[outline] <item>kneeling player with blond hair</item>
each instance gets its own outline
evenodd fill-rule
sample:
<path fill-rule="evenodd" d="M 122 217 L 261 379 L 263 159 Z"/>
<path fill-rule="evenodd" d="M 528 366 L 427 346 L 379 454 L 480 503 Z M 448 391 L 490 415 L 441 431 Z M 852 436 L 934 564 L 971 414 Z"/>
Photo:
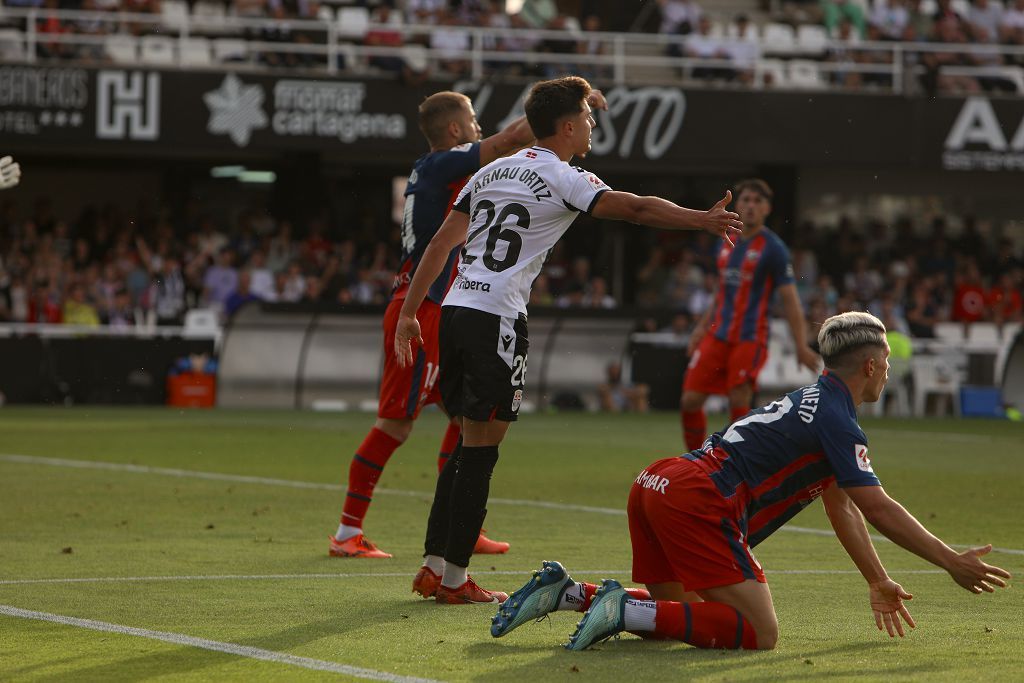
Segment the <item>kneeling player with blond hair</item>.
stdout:
<path fill-rule="evenodd" d="M 822 326 L 818 339 L 826 369 L 816 383 L 799 389 L 733 423 L 725 432 L 713 435 L 696 451 L 652 463 L 634 480 L 627 507 L 633 555 L 633 579 L 648 589 L 625 589 L 615 580 L 604 580 L 601 586 L 574 582 L 559 562 L 548 562 L 499 608 L 490 630 L 498 638 L 527 621 L 561 609 L 587 611 L 566 647 L 577 651 L 627 630 L 646 637 L 680 640 L 702 648 L 773 649 L 778 641 L 778 623 L 764 573 L 750 551 L 820 495 L 835 534 L 868 583 L 870 604 L 878 628 L 903 637 L 905 625 L 916 626 L 903 601 L 913 597 L 888 576 L 875 551 L 864 523 L 865 518 L 890 540 L 947 571 L 958 585 L 973 593 L 994 592 L 993 586 L 1005 587 L 1009 572 L 981 561 L 991 545 L 958 553 L 925 529 L 910 513 L 885 493 L 870 464 L 866 437 L 857 422 L 856 408 L 863 402 L 877 402 L 887 380 L 889 350 L 883 323 L 868 313 L 851 312 L 831 317 Z"/>

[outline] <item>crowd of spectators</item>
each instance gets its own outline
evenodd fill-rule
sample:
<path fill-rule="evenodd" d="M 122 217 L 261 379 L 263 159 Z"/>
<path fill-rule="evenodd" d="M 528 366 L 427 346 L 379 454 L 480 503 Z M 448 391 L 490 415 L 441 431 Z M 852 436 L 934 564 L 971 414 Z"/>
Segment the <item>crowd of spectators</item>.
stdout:
<path fill-rule="evenodd" d="M 351 239 L 330 240 L 325 220 L 312 220 L 299 235 L 287 220 L 277 221 L 246 211 L 229 230 L 206 215 L 175 223 L 163 216 L 134 217 L 113 206 L 87 208 L 72 224 L 54 215 L 47 200 L 39 200 L 28 219 L 18 219 L 18 206 L 8 200 L 0 211 L 0 320 L 19 322 L 62 323 L 122 327 L 181 324 L 188 308 L 214 308 L 226 319 L 250 301 L 384 304 L 390 291 L 399 256 L 388 242 L 360 244 Z"/>
<path fill-rule="evenodd" d="M 250 301 L 381 305 L 388 300 L 400 254 L 397 232 L 386 227 L 355 238 L 320 218 L 296 229 L 289 220 L 275 220 L 263 213 L 243 211 L 232 226 L 222 225 L 194 206 L 186 218 L 173 220 L 164 213 L 130 215 L 115 206 L 87 207 L 73 222 L 55 215 L 48 200 L 42 199 L 26 214 L 10 199 L 0 206 L 0 320 L 113 326 L 180 325 L 188 308 L 214 308 L 227 319 Z M 955 236 L 939 218 L 921 230 L 907 219 L 890 226 L 874 220 L 862 225 L 848 219 L 829 229 L 806 223 L 780 232 L 790 247 L 798 290 L 811 323 L 848 310 L 871 310 L 899 330 L 916 337 L 933 337 L 936 322 L 1023 321 L 1024 263 L 1021 246 L 984 223 L 969 218 Z M 643 329 L 687 335 L 693 321 L 713 305 L 717 245 L 710 235 L 659 233 L 617 273 L 594 265 L 594 260 L 570 239 L 557 244 L 533 287 L 530 306 L 608 309 L 626 306 L 655 312 Z M 619 281 L 619 299 L 611 293 L 610 279 Z"/>
<path fill-rule="evenodd" d="M 714 4 L 692 0 L 657 0 L 657 31 L 669 37 L 668 55 L 714 61 L 683 71 L 687 77 L 705 81 L 749 83 L 754 79 L 754 62 L 763 56 L 812 58 L 825 64 L 825 80 L 846 88 L 891 87 L 894 52 L 876 45 L 893 41 L 930 42 L 975 48 L 971 50 L 905 52 L 906 66 L 913 67 L 923 92 L 970 93 L 999 90 L 1014 91 L 1020 86 L 998 68 L 1024 64 L 1024 56 L 1002 54 L 997 46 L 1024 46 L 1024 0 L 936 0 L 928 5 L 920 0 L 791 0 L 766 2 L 757 17 L 744 13 L 729 18 L 715 12 Z M 341 25 L 341 38 L 376 48 L 430 47 L 432 59 L 406 51 L 371 55 L 365 65 L 378 72 L 393 73 L 407 82 L 420 82 L 430 73 L 452 77 L 469 75 L 471 37 L 459 27 L 482 27 L 498 30 L 483 39 L 482 49 L 500 53 L 532 53 L 535 58 L 486 59 L 488 76 L 552 77 L 568 70 L 596 80 L 611 76 L 611 68 L 594 60 L 605 52 L 606 44 L 579 31 L 602 31 L 609 23 L 609 12 L 597 2 L 584 2 L 578 13 L 566 14 L 555 0 L 525 0 L 516 13 L 509 13 L 503 0 L 358 0 L 352 4 L 366 8 L 373 29 L 349 34 Z M 50 39 L 60 34 L 75 33 L 97 36 L 113 32 L 177 34 L 172 19 L 150 23 L 57 18 L 56 9 L 121 10 L 160 16 L 163 0 L 2 0 L 6 6 L 39 8 L 37 52 L 41 58 L 104 59 L 102 43 L 81 45 Z M 243 38 L 264 43 L 325 43 L 327 29 L 297 28 L 295 21 L 333 20 L 335 10 L 328 0 L 189 0 L 192 16 L 201 22 L 192 29 L 200 35 L 218 32 L 212 17 L 234 16 L 244 19 L 275 19 L 270 26 L 243 29 Z M 827 31 L 828 46 L 812 52 L 781 50 L 758 25 L 770 22 L 792 25 L 817 24 Z M 268 67 L 323 66 L 326 58 L 315 52 L 261 49 L 255 58 Z M 948 67 L 988 67 L 984 74 Z M 352 53 L 343 51 L 338 61 L 343 69 Z M 776 74 L 769 69 L 765 80 L 772 81 Z M 413 25 L 430 29 L 407 31 Z M 180 6 L 182 0 L 165 0 Z"/>
<path fill-rule="evenodd" d="M 806 24 L 823 25 L 831 45 L 819 53 L 798 54 L 802 58 L 816 58 L 826 63 L 829 82 L 848 88 L 893 85 L 891 73 L 884 67 L 893 65 L 894 52 L 864 45 L 898 41 L 974 47 L 970 50 L 906 52 L 907 66 L 923 66 L 918 81 L 927 94 L 939 92 L 958 94 L 1018 89 L 1016 84 L 997 69 L 1004 66 L 1024 66 L 1024 56 L 1001 54 L 998 45 L 1017 47 L 1024 45 L 1024 0 L 978 0 L 957 4 L 950 0 L 936 0 L 933 10 L 920 0 L 786 0 L 782 3 L 764 2 L 763 10 L 770 20 L 797 27 Z M 753 75 L 751 64 L 761 55 L 792 56 L 791 47 L 784 50 L 766 37 L 763 42 L 757 39 L 758 30 L 747 14 L 738 14 L 723 28 L 694 0 L 658 0 L 661 11 L 660 32 L 680 37 L 669 45 L 668 54 L 724 62 L 718 66 L 694 68 L 689 76 L 702 80 L 751 82 Z M 989 67 L 988 73 L 972 73 L 943 67 Z"/>

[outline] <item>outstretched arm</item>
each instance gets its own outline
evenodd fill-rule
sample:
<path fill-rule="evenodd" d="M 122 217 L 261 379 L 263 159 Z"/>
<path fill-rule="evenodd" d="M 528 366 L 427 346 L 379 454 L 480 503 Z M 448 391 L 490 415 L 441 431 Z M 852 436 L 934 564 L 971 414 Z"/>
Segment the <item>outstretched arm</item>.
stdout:
<path fill-rule="evenodd" d="M 426 295 L 431 283 L 440 275 L 451 251 L 466 239 L 469 222 L 469 215 L 457 210 L 452 210 L 428 245 L 416 269 L 400 312 L 395 334 L 394 351 L 400 366 L 405 367 L 412 363 L 411 341 L 415 340 L 422 345 L 423 341 L 416 314 Z"/>
<path fill-rule="evenodd" d="M 869 598 L 877 626 L 881 630 L 885 628 L 890 636 L 904 636 L 903 622 L 915 629 L 916 624 L 903 602 L 913 598 L 900 585 L 890 579 L 875 551 L 860 511 L 843 489 L 833 484 L 822 493 L 822 500 L 828 517 L 837 537 L 869 585 Z"/>
<path fill-rule="evenodd" d="M 725 239 L 733 244 L 732 237 L 740 234 L 743 227 L 738 215 L 725 209 L 732 199 L 732 191 L 727 191 L 725 196 L 709 210 L 703 211 L 686 208 L 664 199 L 651 196 L 638 196 L 632 193 L 617 191 L 606 191 L 600 195 L 591 213 L 595 218 L 620 220 L 659 228 L 681 230 L 691 229 L 704 230 Z"/>
<path fill-rule="evenodd" d="M 818 355 L 808 346 L 806 336 L 806 321 L 795 284 L 789 283 L 778 288 L 785 314 L 795 346 L 798 361 L 813 372 L 817 373 L 820 364 Z"/>
<path fill-rule="evenodd" d="M 1011 578 L 1010 573 L 998 567 L 986 564 L 979 558 L 992 550 L 990 545 L 958 553 L 932 534 L 901 505 L 889 497 L 880 486 L 849 487 L 844 490 L 872 525 L 888 538 L 900 546 L 947 571 L 958 585 L 973 593 L 994 592 L 993 586 L 1006 587 L 1005 579 Z"/>

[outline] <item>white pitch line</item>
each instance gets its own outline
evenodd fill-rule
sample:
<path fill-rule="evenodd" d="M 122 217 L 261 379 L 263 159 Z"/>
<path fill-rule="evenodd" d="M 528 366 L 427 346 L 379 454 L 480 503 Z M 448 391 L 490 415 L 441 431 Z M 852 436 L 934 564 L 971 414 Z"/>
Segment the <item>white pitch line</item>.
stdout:
<path fill-rule="evenodd" d="M 246 575 L 193 575 L 169 576 L 90 577 L 0 580 L 0 586 L 5 585 L 120 583 L 165 582 L 240 581 L 371 578 L 402 578 L 407 579 L 411 576 L 411 572 L 366 572 L 333 574 L 326 573 Z M 765 569 L 768 575 L 860 575 L 858 570 L 808 569 L 783 569 L 779 570 Z M 581 570 L 573 569 L 573 573 L 578 576 L 600 576 L 631 575 L 631 569 L 605 570 Z M 534 570 L 473 571 L 473 575 L 510 576 L 529 576 Z M 896 570 L 888 572 L 895 575 L 945 574 L 944 570 L 926 570 Z"/>
<path fill-rule="evenodd" d="M 339 491 L 346 490 L 341 485 L 221 473 L 145 466 L 131 464 L 56 458 L 10 454 L 0 454 L 0 462 L 117 471 L 209 480 L 259 484 L 294 488 Z M 487 502 L 497 504 L 552 509 L 574 512 L 584 512 L 617 516 L 626 515 L 625 509 L 599 507 L 539 500 L 515 499 L 492 497 Z M 428 492 L 378 488 L 377 493 L 430 499 L 432 494 Z M 779 530 L 783 531 L 823 536 L 834 536 L 833 531 L 786 525 Z M 993 547 L 993 551 L 1008 554 L 1024 556 L 1024 549 Z M 876 541 L 891 542 L 884 536 L 872 533 L 871 538 Z M 948 544 L 954 548 L 966 549 L 976 546 L 964 544 Z"/>
<path fill-rule="evenodd" d="M 433 679 L 405 676 L 332 662 L 304 657 L 258 648 L 211 640 L 170 632 L 157 631 L 92 620 L 28 610 L 6 605 L 0 605 L 0 614 L 12 617 L 55 623 L 97 631 L 140 637 L 181 646 L 187 646 L 307 669 L 342 674 L 358 678 L 395 683 L 439 683 Z"/>

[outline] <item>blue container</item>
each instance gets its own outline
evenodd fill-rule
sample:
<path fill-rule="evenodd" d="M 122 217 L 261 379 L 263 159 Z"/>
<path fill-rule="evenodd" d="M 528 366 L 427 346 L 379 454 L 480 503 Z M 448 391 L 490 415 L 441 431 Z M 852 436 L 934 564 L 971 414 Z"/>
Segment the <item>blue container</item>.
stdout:
<path fill-rule="evenodd" d="M 960 392 L 961 414 L 966 417 L 1005 418 L 1005 412 L 1003 408 L 1001 394 L 998 388 L 990 387 L 963 386 Z"/>

